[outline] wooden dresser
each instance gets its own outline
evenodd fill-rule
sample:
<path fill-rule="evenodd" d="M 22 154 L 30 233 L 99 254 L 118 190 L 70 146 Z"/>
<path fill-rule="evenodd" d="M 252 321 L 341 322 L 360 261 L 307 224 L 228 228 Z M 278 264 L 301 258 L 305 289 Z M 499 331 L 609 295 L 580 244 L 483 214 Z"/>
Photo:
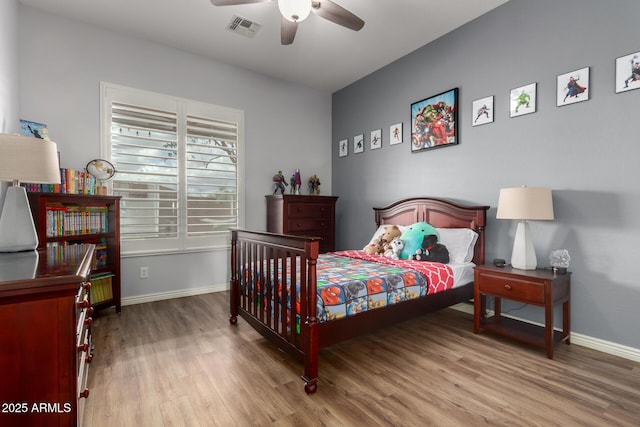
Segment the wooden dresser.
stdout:
<path fill-rule="evenodd" d="M 82 245 L 71 245 L 62 249 L 0 254 L 0 343 L 0 425 L 31 426 L 64 426 L 81 425 L 84 403 L 89 393 L 86 385 L 89 364 L 93 355 L 90 330 L 92 309 L 90 305 L 88 279 L 94 251 L 94 244 Z"/>
<path fill-rule="evenodd" d="M 335 207 L 338 197 L 329 196 L 297 195 L 281 194 L 283 195 L 267 195 L 267 231 L 282 234 L 288 234 L 312 237 L 321 237 L 320 246 L 320 252 L 329 252 L 335 250 Z"/>

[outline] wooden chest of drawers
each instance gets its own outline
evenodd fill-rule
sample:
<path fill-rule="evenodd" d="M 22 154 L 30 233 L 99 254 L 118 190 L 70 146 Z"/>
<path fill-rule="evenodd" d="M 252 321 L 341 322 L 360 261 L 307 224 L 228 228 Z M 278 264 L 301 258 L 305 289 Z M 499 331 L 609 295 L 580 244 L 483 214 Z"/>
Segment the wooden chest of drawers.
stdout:
<path fill-rule="evenodd" d="M 0 325 L 0 373 L 2 384 L 0 388 L 0 425 L 41 426 L 66 426 L 81 425 L 84 403 L 89 393 L 86 387 L 89 367 L 93 351 L 91 340 L 92 309 L 90 305 L 88 278 L 95 245 L 71 245 L 63 250 L 51 252 L 44 250 L 28 253 L 0 254 Z"/>
<path fill-rule="evenodd" d="M 320 252 L 329 252 L 335 250 L 335 205 L 338 197 L 328 196 L 284 195 L 267 195 L 267 232 L 323 238 L 320 242 Z"/>

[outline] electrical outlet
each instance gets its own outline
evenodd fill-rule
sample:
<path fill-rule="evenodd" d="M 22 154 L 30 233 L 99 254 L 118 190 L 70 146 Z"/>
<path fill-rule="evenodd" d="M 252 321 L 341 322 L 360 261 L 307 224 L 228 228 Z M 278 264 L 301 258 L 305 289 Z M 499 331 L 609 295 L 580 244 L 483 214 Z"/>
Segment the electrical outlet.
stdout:
<path fill-rule="evenodd" d="M 140 277 L 141 279 L 145 279 L 149 277 L 149 268 L 146 266 L 141 266 L 140 269 Z"/>

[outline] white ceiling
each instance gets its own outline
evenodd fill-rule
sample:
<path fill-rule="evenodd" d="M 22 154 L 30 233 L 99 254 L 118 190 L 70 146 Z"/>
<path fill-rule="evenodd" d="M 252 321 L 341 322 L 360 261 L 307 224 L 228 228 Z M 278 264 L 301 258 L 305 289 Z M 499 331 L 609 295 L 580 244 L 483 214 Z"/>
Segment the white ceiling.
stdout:
<path fill-rule="evenodd" d="M 294 44 L 287 46 L 280 45 L 280 16 L 275 2 L 233 6 L 215 7 L 207 0 L 19 0 L 22 4 L 123 33 L 146 39 L 261 73 L 321 90 L 332 92 L 340 89 L 502 4 L 508 0 L 334 0 L 366 22 L 359 32 L 346 29 L 313 14 L 299 25 Z M 252 39 L 225 30 L 234 14 L 261 24 L 262 28 Z"/>

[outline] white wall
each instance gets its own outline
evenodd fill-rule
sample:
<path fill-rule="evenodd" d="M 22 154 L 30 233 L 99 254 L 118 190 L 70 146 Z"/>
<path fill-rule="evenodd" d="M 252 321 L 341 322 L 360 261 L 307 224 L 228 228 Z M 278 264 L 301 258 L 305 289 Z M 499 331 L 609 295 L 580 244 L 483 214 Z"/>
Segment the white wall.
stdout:
<path fill-rule="evenodd" d="M 18 48 L 17 27 L 18 5 L 17 0 L 5 0 L 0 3 L 0 133 L 16 133 L 19 131 L 18 116 L 19 101 L 18 90 Z M 3 206 L 4 194 L 9 183 L 0 183 L 0 208 Z"/>
<path fill-rule="evenodd" d="M 80 23 L 21 5 L 19 14 L 20 30 L 20 116 L 47 124 L 51 138 L 56 141 L 61 152 L 61 166 L 81 170 L 89 160 L 99 157 L 99 85 L 101 81 L 245 110 L 246 162 L 246 228 L 264 230 L 266 226 L 265 195 L 272 190 L 271 176 L 279 170 L 289 174 L 300 167 L 304 178 L 315 173 L 322 177 L 323 191 L 331 192 L 331 177 L 325 171 L 331 170 L 331 95 L 264 76 L 205 58 Z M 130 258 L 124 258 L 122 264 L 123 282 L 122 297 L 131 298 L 162 292 L 189 291 L 198 288 L 228 285 L 228 250 L 220 250 L 188 254 Z M 139 269 L 141 265 L 149 266 L 149 279 L 139 280 Z"/>

